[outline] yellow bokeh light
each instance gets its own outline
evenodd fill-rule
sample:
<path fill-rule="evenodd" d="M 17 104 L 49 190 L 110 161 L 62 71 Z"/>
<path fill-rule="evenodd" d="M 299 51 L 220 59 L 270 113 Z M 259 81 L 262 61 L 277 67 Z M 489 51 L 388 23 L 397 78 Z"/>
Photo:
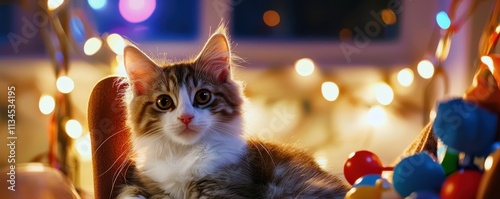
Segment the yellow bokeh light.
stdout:
<path fill-rule="evenodd" d="M 381 11 L 381 17 L 384 23 L 388 25 L 391 25 L 396 23 L 397 19 L 396 14 L 390 9 L 385 9 Z"/>
<path fill-rule="evenodd" d="M 500 33 L 500 25 L 498 25 L 495 29 L 495 31 L 497 34 Z"/>
<path fill-rule="evenodd" d="M 436 118 L 437 114 L 435 110 L 431 110 L 429 113 L 429 119 L 432 121 Z"/>
<path fill-rule="evenodd" d="M 124 77 L 128 76 L 124 65 L 124 60 L 123 55 L 117 55 L 116 57 L 116 61 L 117 63 L 112 69 L 113 74 Z"/>
<path fill-rule="evenodd" d="M 388 85 L 385 83 L 380 83 L 376 85 L 375 85 L 374 89 L 375 97 L 378 102 L 383 105 L 388 105 L 392 102 L 394 98 L 394 94 L 392 88 Z"/>
<path fill-rule="evenodd" d="M 366 122 L 370 125 L 375 127 L 379 127 L 383 125 L 386 121 L 387 120 L 387 116 L 386 112 L 383 107 L 379 106 L 372 106 L 368 111 L 366 117 Z"/>
<path fill-rule="evenodd" d="M 93 55 L 94 54 L 100 49 L 102 45 L 102 41 L 98 38 L 96 37 L 92 37 L 87 40 L 84 45 L 84 53 L 89 56 Z"/>
<path fill-rule="evenodd" d="M 62 76 L 58 78 L 56 82 L 56 86 L 59 92 L 64 93 L 70 93 L 74 88 L 74 84 L 73 80 L 69 77 L 65 76 Z"/>
<path fill-rule="evenodd" d="M 307 58 L 302 58 L 295 63 L 295 68 L 297 73 L 302 76 L 310 76 L 314 71 L 314 67 L 315 69 L 314 63 L 311 59 Z"/>
<path fill-rule="evenodd" d="M 114 33 L 107 37 L 106 41 L 108 45 L 115 54 L 119 55 L 123 55 L 123 53 L 125 46 L 125 41 L 121 35 Z"/>
<path fill-rule="evenodd" d="M 491 156 L 488 156 L 485 160 L 484 165 L 484 169 L 487 171 L 489 171 L 493 165 L 494 161 L 493 156 L 489 155 Z"/>
<path fill-rule="evenodd" d="M 55 101 L 53 97 L 48 95 L 42 95 L 39 101 L 39 108 L 42 113 L 46 115 L 51 114 L 55 107 Z"/>
<path fill-rule="evenodd" d="M 434 65 L 428 60 L 423 60 L 419 62 L 417 66 L 417 70 L 419 74 L 422 78 L 427 79 L 431 78 L 434 74 Z"/>
<path fill-rule="evenodd" d="M 340 40 L 345 41 L 351 40 L 353 36 L 352 31 L 348 28 L 344 28 L 340 30 L 339 36 Z"/>
<path fill-rule="evenodd" d="M 328 159 L 326 157 L 322 156 L 316 156 L 315 159 L 316 162 L 321 168 L 326 169 L 328 165 Z"/>
<path fill-rule="evenodd" d="M 399 84 L 405 87 L 409 87 L 413 82 L 414 78 L 414 74 L 412 70 L 409 68 L 404 68 L 398 72 L 397 79 Z"/>
<path fill-rule="evenodd" d="M 339 94 L 339 87 L 333 82 L 324 82 L 321 87 L 322 94 L 324 98 L 328 101 L 334 101 L 338 98 Z"/>
<path fill-rule="evenodd" d="M 65 129 L 68 136 L 74 139 L 79 138 L 82 134 L 83 130 L 81 124 L 76 120 L 75 120 L 71 119 L 73 120 L 68 120 L 65 125 Z"/>
<path fill-rule="evenodd" d="M 280 22 L 280 17 L 279 13 L 273 10 L 267 10 L 263 15 L 263 19 L 265 24 L 271 27 L 273 27 L 279 24 Z"/>
<path fill-rule="evenodd" d="M 481 58 L 481 62 L 488 66 L 489 69 L 492 74 L 494 73 L 495 69 L 493 59 L 489 56 L 482 56 Z"/>
<path fill-rule="evenodd" d="M 56 9 L 61 6 L 64 2 L 64 0 L 48 0 L 47 2 L 47 6 L 50 11 L 51 9 L 51 11 Z"/>

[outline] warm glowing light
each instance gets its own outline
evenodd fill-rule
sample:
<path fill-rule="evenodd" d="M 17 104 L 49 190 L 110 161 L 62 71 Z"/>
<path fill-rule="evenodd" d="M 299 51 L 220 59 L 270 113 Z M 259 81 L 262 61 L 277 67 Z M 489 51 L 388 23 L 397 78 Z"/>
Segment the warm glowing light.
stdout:
<path fill-rule="evenodd" d="M 314 63 L 311 59 L 307 58 L 305 58 L 298 60 L 295 64 L 295 68 L 297 73 L 302 76 L 310 76 L 314 71 L 314 67 L 315 69 Z"/>
<path fill-rule="evenodd" d="M 278 25 L 280 22 L 280 14 L 273 10 L 268 10 L 270 11 L 266 11 L 263 16 L 263 21 L 264 19 L 265 24 L 271 27 Z"/>
<path fill-rule="evenodd" d="M 417 70 L 419 74 L 422 78 L 427 79 L 431 78 L 434 74 L 434 65 L 428 60 L 423 60 L 419 62 L 417 66 Z"/>
<path fill-rule="evenodd" d="M 122 36 L 118 35 L 120 34 L 113 33 L 107 37 L 106 41 L 111 50 L 118 55 L 123 55 L 123 53 L 125 46 L 125 42 Z"/>
<path fill-rule="evenodd" d="M 489 56 L 482 56 L 481 58 L 481 62 L 488 66 L 489 69 L 492 74 L 493 74 L 495 70 L 494 65 L 493 59 Z"/>
<path fill-rule="evenodd" d="M 55 107 L 55 101 L 53 97 L 48 95 L 44 95 L 40 98 L 39 103 L 39 108 L 42 113 L 46 115 L 51 114 Z"/>
<path fill-rule="evenodd" d="M 81 124 L 76 120 L 69 120 L 66 122 L 65 129 L 68 136 L 74 139 L 79 138 L 82 134 L 83 130 Z"/>
<path fill-rule="evenodd" d="M 101 9 L 106 5 L 107 0 L 88 0 L 88 5 L 89 3 L 90 7 L 96 10 Z"/>
<path fill-rule="evenodd" d="M 495 29 L 495 31 L 497 34 L 500 33 L 500 25 L 498 25 Z"/>
<path fill-rule="evenodd" d="M 431 110 L 429 113 L 429 119 L 432 121 L 435 119 L 437 114 L 435 110 Z"/>
<path fill-rule="evenodd" d="M 156 0 L 119 0 L 119 11 L 122 17 L 129 22 L 134 23 L 139 23 L 144 21 L 148 19 L 153 13 L 156 7 Z"/>
<path fill-rule="evenodd" d="M 394 98 L 394 94 L 392 88 L 388 85 L 385 83 L 380 83 L 376 85 L 375 84 L 375 89 L 374 91 L 376 99 L 380 104 L 384 105 L 388 105 L 392 102 Z"/>
<path fill-rule="evenodd" d="M 409 68 L 404 68 L 398 72 L 397 79 L 399 84 L 405 87 L 409 87 L 413 82 L 414 78 L 414 74 L 412 70 Z"/>
<path fill-rule="evenodd" d="M 485 160 L 484 164 L 484 168 L 486 171 L 490 170 L 493 165 L 494 162 L 492 161 L 494 161 L 493 156 L 489 155 L 491 156 L 488 156 Z"/>
<path fill-rule="evenodd" d="M 442 11 L 436 15 L 436 19 L 438 26 L 442 29 L 448 29 L 450 27 L 451 23 L 451 21 L 449 17 L 446 12 Z"/>
<path fill-rule="evenodd" d="M 385 9 L 381 11 L 381 17 L 384 23 L 388 25 L 390 25 L 395 24 L 397 20 L 396 15 L 391 9 Z"/>
<path fill-rule="evenodd" d="M 112 68 L 113 71 L 112 71 L 115 75 L 122 76 L 126 77 L 127 75 L 126 68 L 125 70 L 123 55 L 117 55 L 116 58 L 117 65 Z"/>
<path fill-rule="evenodd" d="M 81 137 L 76 140 L 75 145 L 74 144 L 75 149 L 79 155 L 79 157 L 83 160 L 90 160 L 92 156 L 91 155 L 91 143 L 90 136 L 89 134 L 85 134 L 87 135 Z"/>
<path fill-rule="evenodd" d="M 374 106 L 370 108 L 367 113 L 366 118 L 367 123 L 373 126 L 377 127 L 382 126 L 385 122 L 387 118 L 387 116 L 386 112 L 383 107 L 379 106 Z"/>
<path fill-rule="evenodd" d="M 353 36 L 352 33 L 352 31 L 348 28 L 344 28 L 340 30 L 339 36 L 340 40 L 345 41 L 351 40 Z"/>
<path fill-rule="evenodd" d="M 339 87 L 333 82 L 324 82 L 321 87 L 322 94 L 324 98 L 328 101 L 334 101 L 338 98 L 339 94 Z"/>
<path fill-rule="evenodd" d="M 24 169 L 29 172 L 43 172 L 47 169 L 46 168 L 42 163 L 30 163 L 26 165 L 23 169 Z"/>
<path fill-rule="evenodd" d="M 326 169 L 328 165 L 328 159 L 326 157 L 322 156 L 318 156 L 314 158 L 316 159 L 315 160 L 316 162 L 321 168 Z"/>
<path fill-rule="evenodd" d="M 84 45 L 84 53 L 89 56 L 94 54 L 100 49 L 102 45 L 102 42 L 99 38 L 93 37 L 87 40 Z"/>
<path fill-rule="evenodd" d="M 56 9 L 61 6 L 64 2 L 64 0 L 48 0 L 47 3 L 48 9 L 51 10 L 51 11 Z"/>
<path fill-rule="evenodd" d="M 58 78 L 56 82 L 56 86 L 59 92 L 60 91 L 62 93 L 70 93 L 74 88 L 74 84 L 73 80 L 69 77 L 65 76 L 62 76 Z"/>

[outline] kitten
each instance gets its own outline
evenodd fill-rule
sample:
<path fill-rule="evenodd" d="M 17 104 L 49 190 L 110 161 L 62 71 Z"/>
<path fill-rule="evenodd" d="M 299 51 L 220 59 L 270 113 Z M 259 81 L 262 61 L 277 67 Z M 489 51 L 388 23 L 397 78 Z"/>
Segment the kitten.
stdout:
<path fill-rule="evenodd" d="M 348 188 L 343 180 L 322 170 L 310 156 L 300 151 L 256 140 L 244 140 L 243 135 L 242 108 L 244 100 L 240 83 L 232 78 L 231 68 L 234 60 L 226 34 L 222 25 L 209 39 L 199 55 L 192 61 L 158 65 L 135 47 L 127 46 L 124 51 L 124 59 L 129 82 L 128 99 L 126 105 L 128 113 L 127 120 L 130 129 L 133 154 L 132 163 L 126 185 L 121 189 L 118 198 L 232 198 L 343 198 Z"/>

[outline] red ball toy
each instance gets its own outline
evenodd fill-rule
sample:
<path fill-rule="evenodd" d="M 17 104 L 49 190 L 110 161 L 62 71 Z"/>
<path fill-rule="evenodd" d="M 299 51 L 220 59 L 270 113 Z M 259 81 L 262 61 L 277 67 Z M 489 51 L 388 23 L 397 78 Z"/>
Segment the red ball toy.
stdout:
<path fill-rule="evenodd" d="M 383 167 L 381 161 L 378 156 L 373 153 L 368 151 L 363 150 L 361 151 L 357 151 L 350 154 L 347 160 L 344 165 L 344 175 L 348 182 L 353 185 L 357 179 L 366 175 L 371 174 L 376 174 L 381 175 L 383 170 L 387 170 L 388 169 Z"/>
<path fill-rule="evenodd" d="M 462 170 L 454 173 L 447 178 L 443 185 L 441 189 L 440 196 L 441 199 L 472 199 L 476 198 L 477 193 L 480 182 L 483 174 L 479 171 L 473 170 Z"/>

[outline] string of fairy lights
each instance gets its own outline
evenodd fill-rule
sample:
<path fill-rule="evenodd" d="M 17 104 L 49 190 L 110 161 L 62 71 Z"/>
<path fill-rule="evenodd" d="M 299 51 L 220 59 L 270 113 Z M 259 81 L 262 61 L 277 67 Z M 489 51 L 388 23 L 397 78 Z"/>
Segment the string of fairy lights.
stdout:
<path fill-rule="evenodd" d="M 46 38 L 58 38 L 59 44 L 54 46 L 53 42 L 45 42 L 52 45 L 50 52 L 55 64 L 57 93 L 53 95 L 44 94 L 40 97 L 39 106 L 41 113 L 52 116 L 49 132 L 51 149 L 49 153 L 49 161 L 53 167 L 59 163 L 57 151 L 54 147 L 62 140 L 58 136 L 62 133 L 69 138 L 65 143 L 76 151 L 80 159 L 87 160 L 91 158 L 90 135 L 78 120 L 71 118 L 71 102 L 68 96 L 74 91 L 75 83 L 67 74 L 69 66 L 68 46 L 72 45 L 86 56 L 91 57 L 98 54 L 101 49 L 106 48 L 110 49 L 111 54 L 105 54 L 111 67 L 111 74 L 125 74 L 123 63 L 123 49 L 126 44 L 126 40 L 118 34 L 114 33 L 110 34 L 106 33 L 99 35 L 90 24 L 84 24 L 86 41 L 82 45 L 72 41 L 72 31 L 68 30 L 68 22 L 64 17 L 75 17 L 70 13 L 71 0 L 46 0 L 46 11 L 55 14 L 50 18 L 53 30 L 49 31 L 45 30 Z M 472 14 L 481 0 L 475 0 L 463 16 L 456 17 L 456 12 L 461 1 L 453 0 L 448 12 L 440 11 L 435 15 L 437 28 L 441 35 L 433 57 L 426 57 L 412 67 L 403 68 L 397 72 L 397 83 L 404 87 L 410 87 L 415 81 L 417 73 L 419 78 L 428 80 L 427 90 L 433 87 L 436 78 L 443 77 L 447 88 L 448 80 L 442 65 L 448 54 L 452 37 Z M 378 118 L 384 111 L 383 107 L 388 106 L 394 101 L 395 95 L 393 87 L 387 82 L 380 82 L 373 85 L 373 93 L 378 105 L 372 106 L 368 113 L 374 118 Z M 326 81 L 321 84 L 321 93 L 325 100 L 333 103 L 342 94 L 338 84 L 332 81 Z M 304 77 L 309 77 L 315 72 L 315 62 L 307 57 L 296 61 L 294 67 L 297 74 Z M 263 16 L 264 22 L 270 26 L 275 26 L 280 23 L 279 13 L 275 11 L 266 11 Z M 389 24 L 394 24 L 396 15 L 389 9 L 385 9 L 381 17 Z M 425 121 L 432 120 L 435 115 L 431 107 L 424 107 L 424 115 Z M 89 1 L 89 5 L 95 9 L 103 8 L 106 1 Z M 480 60 L 493 70 L 493 62 L 491 57 L 483 56 Z M 426 104 L 434 103 L 434 99 L 424 96 L 424 100 Z M 500 25 L 495 30 L 498 35 L 500 31 Z M 126 20 L 137 20 L 130 18 Z M 445 92 L 448 92 L 446 87 Z"/>

